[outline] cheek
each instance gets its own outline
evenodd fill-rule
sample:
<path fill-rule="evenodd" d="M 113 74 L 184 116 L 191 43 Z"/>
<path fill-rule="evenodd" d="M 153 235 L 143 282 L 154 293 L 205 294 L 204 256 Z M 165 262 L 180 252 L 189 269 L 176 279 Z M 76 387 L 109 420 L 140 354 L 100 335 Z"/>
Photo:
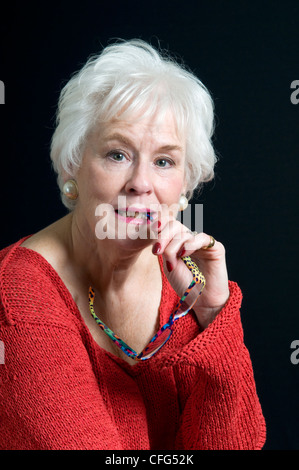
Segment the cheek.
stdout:
<path fill-rule="evenodd" d="M 82 167 L 79 175 L 78 181 L 80 193 L 86 199 L 90 201 L 101 202 L 107 202 L 114 197 L 115 191 L 117 191 L 118 187 L 120 183 L 120 180 L 116 178 L 111 178 L 107 177 L 107 173 L 98 165 L 92 163 L 87 166 Z"/>
<path fill-rule="evenodd" d="M 159 185 L 157 192 L 160 202 L 170 205 L 178 202 L 180 197 L 184 190 L 184 181 L 181 175 L 180 176 L 174 177 L 168 179 L 164 179 Z"/>

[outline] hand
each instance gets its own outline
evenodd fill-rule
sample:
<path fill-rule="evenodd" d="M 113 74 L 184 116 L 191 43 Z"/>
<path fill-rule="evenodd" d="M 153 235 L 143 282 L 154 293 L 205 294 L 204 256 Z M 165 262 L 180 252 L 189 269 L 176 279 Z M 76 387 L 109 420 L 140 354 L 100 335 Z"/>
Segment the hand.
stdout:
<path fill-rule="evenodd" d="M 224 306 L 229 297 L 228 278 L 225 257 L 225 248 L 220 242 L 216 241 L 214 247 L 207 249 L 203 249 L 210 244 L 210 236 L 204 233 L 195 235 L 186 227 L 176 220 L 169 220 L 160 230 L 154 244 L 153 249 L 153 254 L 162 254 L 164 262 L 164 269 L 170 283 L 179 296 L 182 295 L 192 280 L 192 274 L 180 257 L 189 255 L 206 278 L 206 284 L 204 289 L 193 308 L 201 327 L 206 328 Z"/>

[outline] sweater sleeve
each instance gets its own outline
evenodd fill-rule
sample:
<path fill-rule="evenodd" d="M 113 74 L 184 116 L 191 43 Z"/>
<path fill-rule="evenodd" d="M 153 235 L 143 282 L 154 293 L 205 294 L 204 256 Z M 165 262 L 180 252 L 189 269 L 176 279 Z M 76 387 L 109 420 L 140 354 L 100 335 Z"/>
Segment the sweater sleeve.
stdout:
<path fill-rule="evenodd" d="M 265 423 L 256 389 L 250 356 L 243 340 L 243 331 L 240 316 L 240 309 L 242 298 L 241 290 L 236 283 L 230 281 L 230 298 L 225 306 L 208 328 L 198 334 L 176 354 L 171 355 L 168 360 L 164 360 L 164 367 L 172 366 L 178 391 L 182 411 L 176 441 L 176 448 L 192 450 L 217 450 L 242 449 L 257 450 L 263 447 L 266 435 Z"/>

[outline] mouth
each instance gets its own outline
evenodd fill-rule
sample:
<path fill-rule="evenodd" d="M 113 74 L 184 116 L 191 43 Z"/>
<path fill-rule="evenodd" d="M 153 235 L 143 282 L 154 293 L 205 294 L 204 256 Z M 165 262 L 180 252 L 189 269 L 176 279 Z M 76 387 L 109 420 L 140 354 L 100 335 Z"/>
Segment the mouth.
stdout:
<path fill-rule="evenodd" d="M 143 209 L 145 210 L 130 208 L 130 210 L 126 208 L 127 209 L 115 209 L 115 212 L 120 219 L 124 220 L 128 223 L 132 221 L 132 222 L 137 223 L 146 223 L 144 222 L 151 223 L 154 219 L 154 213 L 152 212 L 148 209 Z"/>

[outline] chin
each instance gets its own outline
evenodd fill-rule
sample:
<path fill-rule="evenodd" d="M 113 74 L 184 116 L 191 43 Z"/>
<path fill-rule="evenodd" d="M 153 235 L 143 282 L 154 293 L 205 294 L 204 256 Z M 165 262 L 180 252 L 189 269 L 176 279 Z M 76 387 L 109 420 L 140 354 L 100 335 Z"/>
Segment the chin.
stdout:
<path fill-rule="evenodd" d="M 95 234 L 97 239 L 111 241 L 111 244 L 125 249 L 134 250 L 139 250 L 152 244 L 152 240 L 156 238 L 156 234 L 152 233 L 148 224 L 124 223 L 121 221 L 115 221 L 115 219 L 109 220 L 100 219 L 95 226 Z"/>

